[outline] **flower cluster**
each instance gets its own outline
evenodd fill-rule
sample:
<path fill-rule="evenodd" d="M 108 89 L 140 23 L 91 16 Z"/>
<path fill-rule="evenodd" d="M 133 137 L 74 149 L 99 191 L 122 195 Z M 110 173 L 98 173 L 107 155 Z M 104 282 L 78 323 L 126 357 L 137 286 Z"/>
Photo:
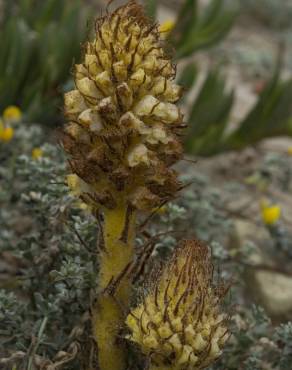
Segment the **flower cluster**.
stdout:
<path fill-rule="evenodd" d="M 140 6 L 134 0 L 97 20 L 95 39 L 85 45 L 84 63 L 76 65 L 74 74 L 76 89 L 65 94 L 65 113 L 69 121 L 62 137 L 63 147 L 70 157 L 69 161 L 75 180 L 69 182 L 75 184 L 73 192 L 81 197 L 84 202 L 96 208 L 103 207 L 114 210 L 117 200 L 125 196 L 127 203 L 138 209 L 150 209 L 170 199 L 180 187 L 175 171 L 169 168 L 182 156 L 182 147 L 178 138 L 184 125 L 182 115 L 176 104 L 181 95 L 181 88 L 174 83 L 175 69 L 164 50 L 157 27 L 149 23 Z"/>
<path fill-rule="evenodd" d="M 181 370 L 201 369 L 208 366 L 220 356 L 222 348 L 229 336 L 226 324 L 227 316 L 220 312 L 220 301 L 226 289 L 222 286 L 212 287 L 213 268 L 210 259 L 208 247 L 195 241 L 185 241 L 177 249 L 175 254 L 161 274 L 159 280 L 153 283 L 148 294 L 140 305 L 131 311 L 127 319 L 127 324 L 131 332 L 129 339 L 139 344 L 146 355 L 151 356 L 154 367 Z"/>

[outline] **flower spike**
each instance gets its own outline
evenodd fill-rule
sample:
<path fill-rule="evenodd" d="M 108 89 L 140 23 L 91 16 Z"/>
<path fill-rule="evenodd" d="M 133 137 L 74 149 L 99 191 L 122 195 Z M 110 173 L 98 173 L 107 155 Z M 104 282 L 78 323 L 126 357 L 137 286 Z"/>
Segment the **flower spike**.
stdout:
<path fill-rule="evenodd" d="M 150 284 L 150 290 L 138 307 L 134 308 L 128 316 L 126 322 L 131 332 L 128 338 L 139 345 L 143 353 L 151 357 L 152 363 L 150 369 L 162 369 L 185 370 L 202 369 L 208 366 L 221 355 L 223 346 L 228 339 L 229 335 L 226 323 L 228 316 L 220 311 L 220 302 L 225 291 L 222 287 L 214 287 L 212 282 L 213 276 L 213 267 L 210 260 L 208 247 L 196 241 L 185 241 L 178 248 L 173 257 L 162 272 L 160 278 Z"/>

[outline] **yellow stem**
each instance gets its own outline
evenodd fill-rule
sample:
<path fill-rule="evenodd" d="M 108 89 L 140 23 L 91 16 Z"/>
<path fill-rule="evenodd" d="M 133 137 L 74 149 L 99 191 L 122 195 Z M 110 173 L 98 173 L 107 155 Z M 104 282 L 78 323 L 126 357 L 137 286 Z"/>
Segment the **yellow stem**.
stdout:
<path fill-rule="evenodd" d="M 116 286 L 113 294 L 103 290 L 108 287 L 110 282 L 119 277 L 133 257 L 134 250 L 135 220 L 135 216 L 134 211 L 130 212 L 130 209 L 124 201 L 115 210 L 105 210 L 104 216 L 103 239 L 104 243 L 103 249 L 100 253 L 100 268 L 99 287 L 101 292 L 98 297 L 92 313 L 93 334 L 98 346 L 98 352 L 99 366 L 100 370 L 124 370 L 126 367 L 126 361 L 125 350 L 117 339 L 120 330 L 124 322 L 124 315 L 123 310 L 125 311 L 129 305 L 130 298 L 131 284 L 128 278 L 124 277 Z"/>

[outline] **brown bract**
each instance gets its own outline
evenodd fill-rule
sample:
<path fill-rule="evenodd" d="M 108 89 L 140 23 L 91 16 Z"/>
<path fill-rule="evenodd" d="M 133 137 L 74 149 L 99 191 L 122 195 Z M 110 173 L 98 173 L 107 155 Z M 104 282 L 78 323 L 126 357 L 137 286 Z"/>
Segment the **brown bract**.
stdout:
<path fill-rule="evenodd" d="M 65 114 L 68 121 L 65 127 L 62 140 L 64 148 L 69 156 L 69 162 L 72 172 L 76 177 L 74 181 L 70 180 L 70 184 L 74 184 L 73 192 L 93 208 L 105 207 L 113 210 L 121 198 L 139 209 L 150 209 L 173 197 L 180 187 L 175 171 L 169 168 L 182 157 L 182 146 L 179 139 L 183 125 L 183 117 L 176 103 L 181 95 L 181 88 L 174 83 L 175 68 L 164 50 L 157 27 L 149 22 L 140 6 L 133 0 L 111 13 L 96 20 L 95 39 L 86 43 L 83 63 L 76 65 L 74 73 L 75 89 L 65 94 Z"/>

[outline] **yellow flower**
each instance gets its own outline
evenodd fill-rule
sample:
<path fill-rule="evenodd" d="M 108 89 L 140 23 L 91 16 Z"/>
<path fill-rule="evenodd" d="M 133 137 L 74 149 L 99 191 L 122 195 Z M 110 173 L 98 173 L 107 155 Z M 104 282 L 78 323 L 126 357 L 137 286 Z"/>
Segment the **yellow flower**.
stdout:
<path fill-rule="evenodd" d="M 12 106 L 9 106 L 4 110 L 3 115 L 4 120 L 10 121 L 12 122 L 16 122 L 21 120 L 22 114 L 21 110 L 16 106 L 10 105 Z"/>
<path fill-rule="evenodd" d="M 32 158 L 34 159 L 38 159 L 42 157 L 43 155 L 43 150 L 40 148 L 34 148 L 32 151 Z"/>
<path fill-rule="evenodd" d="M 1 121 L 0 124 L 0 141 L 5 142 L 10 142 L 14 135 L 14 129 L 11 127 L 4 127 L 3 123 Z"/>
<path fill-rule="evenodd" d="M 263 222 L 267 225 L 274 225 L 280 219 L 281 213 L 281 208 L 280 206 L 276 204 L 272 205 L 269 204 L 267 200 L 265 200 L 265 199 L 261 201 L 261 213 Z"/>
<path fill-rule="evenodd" d="M 290 146 L 287 151 L 289 156 L 290 154 L 292 157 L 292 146 Z"/>
<path fill-rule="evenodd" d="M 169 33 L 173 29 L 175 25 L 175 21 L 170 19 L 165 21 L 160 25 L 159 30 L 159 32 L 162 33 Z"/>

